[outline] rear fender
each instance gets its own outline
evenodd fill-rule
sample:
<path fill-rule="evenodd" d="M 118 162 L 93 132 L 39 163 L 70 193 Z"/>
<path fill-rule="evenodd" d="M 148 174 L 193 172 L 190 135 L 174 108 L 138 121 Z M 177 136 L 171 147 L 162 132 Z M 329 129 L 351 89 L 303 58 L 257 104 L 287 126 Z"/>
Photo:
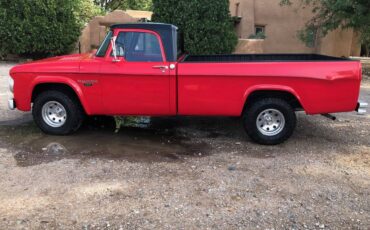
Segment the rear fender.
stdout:
<path fill-rule="evenodd" d="M 299 95 L 295 90 L 290 87 L 282 85 L 274 85 L 267 84 L 263 85 L 258 85 L 252 86 L 247 89 L 244 94 L 244 105 L 246 105 L 248 98 L 252 93 L 259 91 L 269 91 L 286 92 L 292 94 L 299 102 L 302 106 L 304 110 L 305 108 L 305 107 L 304 103 Z"/>

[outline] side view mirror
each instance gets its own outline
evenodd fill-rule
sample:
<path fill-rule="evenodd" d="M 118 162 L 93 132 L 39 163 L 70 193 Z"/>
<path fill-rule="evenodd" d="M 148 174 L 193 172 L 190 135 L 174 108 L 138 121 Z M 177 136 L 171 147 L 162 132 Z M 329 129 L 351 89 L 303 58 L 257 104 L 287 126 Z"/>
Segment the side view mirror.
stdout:
<path fill-rule="evenodd" d="M 113 57 L 113 62 L 120 62 L 120 59 L 117 58 L 117 51 L 116 42 L 117 36 L 113 36 L 111 39 L 111 43 L 113 55 L 114 59 Z"/>

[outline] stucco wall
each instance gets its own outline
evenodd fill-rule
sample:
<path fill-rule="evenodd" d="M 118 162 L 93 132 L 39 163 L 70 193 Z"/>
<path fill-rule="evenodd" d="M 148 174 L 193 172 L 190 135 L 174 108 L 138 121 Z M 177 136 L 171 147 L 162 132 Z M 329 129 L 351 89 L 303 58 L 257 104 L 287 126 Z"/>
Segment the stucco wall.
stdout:
<path fill-rule="evenodd" d="M 265 26 L 265 33 L 267 37 L 263 43 L 263 49 L 265 53 L 318 53 L 336 56 L 342 56 L 359 55 L 360 50 L 360 46 L 357 35 L 351 30 L 338 30 L 330 33 L 324 38 L 318 39 L 313 47 L 307 47 L 298 37 L 298 31 L 304 28 L 307 21 L 311 19 L 313 15 L 311 8 L 303 6 L 300 0 L 292 0 L 293 5 L 289 6 L 280 6 L 280 0 L 230 0 L 230 11 L 232 16 L 240 16 L 242 21 L 234 26 L 240 39 L 245 39 L 255 33 L 255 25 Z M 239 9 L 237 14 L 236 4 L 239 3 Z M 236 50 L 237 53 L 243 52 L 240 50 Z"/>
<path fill-rule="evenodd" d="M 232 16 L 236 16 L 241 17 L 241 22 L 235 25 L 236 30 L 238 37 L 242 39 L 246 39 L 253 33 L 254 29 L 254 23 L 255 19 L 254 10 L 254 0 L 242 0 L 244 1 L 236 0 L 230 0 L 230 11 Z M 239 3 L 239 9 L 237 13 L 236 10 L 236 4 Z"/>
<path fill-rule="evenodd" d="M 266 31 L 265 33 L 267 38 L 265 39 L 264 48 L 265 52 L 278 53 L 295 53 L 298 51 L 302 53 L 309 53 L 314 51 L 313 48 L 308 47 L 297 38 L 298 30 L 304 27 L 305 23 L 312 17 L 311 10 L 303 10 L 297 3 L 289 7 L 287 6 L 283 7 L 279 5 L 280 0 L 258 0 L 255 4 L 255 18 L 254 25 L 265 25 Z"/>
<path fill-rule="evenodd" d="M 255 54 L 264 53 L 264 40 L 262 39 L 239 39 L 238 44 L 236 48 L 235 54 L 241 54 L 246 53 Z"/>
<path fill-rule="evenodd" d="M 143 18 L 150 19 L 152 13 L 145 11 L 131 11 L 133 10 L 128 11 L 116 10 L 104 16 L 98 16 L 93 18 L 86 26 L 83 30 L 79 39 L 79 44 L 81 53 L 85 53 L 89 52 L 93 49 L 96 49 L 101 44 L 105 37 L 107 32 L 108 27 L 114 24 L 125 23 L 131 23 L 139 21 Z"/>
<path fill-rule="evenodd" d="M 361 40 L 360 38 L 360 34 L 356 32 L 354 32 L 352 40 L 351 51 L 350 56 L 360 56 L 361 54 L 361 46 L 359 41 Z"/>
<path fill-rule="evenodd" d="M 324 38 L 320 39 L 317 45 L 317 51 L 322 54 L 328 55 L 343 56 L 350 56 L 351 54 L 352 44 L 352 40 L 354 35 L 353 30 L 337 30 L 335 31 L 330 33 L 326 36 Z"/>

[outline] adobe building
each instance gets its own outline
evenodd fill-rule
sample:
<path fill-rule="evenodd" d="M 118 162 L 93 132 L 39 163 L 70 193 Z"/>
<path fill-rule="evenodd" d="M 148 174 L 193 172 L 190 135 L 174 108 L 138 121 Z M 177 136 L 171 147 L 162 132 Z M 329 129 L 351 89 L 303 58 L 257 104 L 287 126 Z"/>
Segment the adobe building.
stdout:
<path fill-rule="evenodd" d="M 230 11 L 235 21 L 235 27 L 239 40 L 235 53 L 316 53 L 334 56 L 359 56 L 361 51 L 361 46 L 357 35 L 351 30 L 339 30 L 329 33 L 325 38 L 316 38 L 314 43 L 309 47 L 298 38 L 298 31 L 304 28 L 307 21 L 309 21 L 313 16 L 311 9 L 302 5 L 300 0 L 292 0 L 293 5 L 289 6 L 280 6 L 280 0 L 230 0 Z M 82 32 L 79 41 L 79 50 L 83 53 L 89 52 L 99 46 L 105 37 L 108 27 L 114 24 L 121 23 L 126 23 L 142 21 L 150 21 L 152 16 L 152 12 L 144 11 L 126 10 L 128 11 L 116 10 L 104 16 L 98 16 L 92 19 Z M 259 32 L 264 32 L 266 39 L 248 39 Z"/>
<path fill-rule="evenodd" d="M 146 11 L 126 10 L 128 11 L 116 10 L 104 16 L 97 16 L 92 19 L 86 26 L 83 30 L 79 39 L 77 52 L 85 53 L 89 52 L 94 49 L 98 48 L 104 39 L 106 35 L 108 29 L 111 25 L 121 23 L 132 23 L 140 21 L 146 21 L 150 20 L 152 16 L 152 12 Z"/>
<path fill-rule="evenodd" d="M 337 30 L 328 34 L 323 38 L 315 38 L 313 43 L 308 48 L 298 37 L 298 31 L 304 28 L 306 23 L 314 16 L 310 7 L 304 7 L 300 0 L 293 0 L 293 5 L 289 6 L 280 6 L 280 0 L 230 0 L 230 11 L 235 20 L 235 28 L 240 41 L 236 49 L 236 53 L 316 53 L 335 56 L 359 56 L 361 51 L 361 46 L 358 37 L 354 31 L 350 29 L 346 30 Z M 251 35 L 254 35 L 259 32 L 263 32 L 267 37 L 264 39 L 249 39 Z"/>

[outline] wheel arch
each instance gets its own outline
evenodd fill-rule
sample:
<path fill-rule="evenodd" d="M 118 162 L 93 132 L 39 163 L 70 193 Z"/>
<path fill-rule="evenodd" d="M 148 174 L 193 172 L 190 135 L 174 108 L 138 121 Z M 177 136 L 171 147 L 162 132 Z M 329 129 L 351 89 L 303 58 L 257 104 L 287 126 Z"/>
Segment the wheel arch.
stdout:
<path fill-rule="evenodd" d="M 300 97 L 294 90 L 288 87 L 282 86 L 258 86 L 250 89 L 245 93 L 244 98 L 244 105 L 242 113 L 243 112 L 244 114 L 245 109 L 255 101 L 260 99 L 272 97 L 273 98 L 278 98 L 282 99 L 286 101 L 296 110 L 305 110 Z"/>
<path fill-rule="evenodd" d="M 37 95 L 38 95 L 42 92 L 49 90 L 54 90 L 64 92 L 72 96 L 79 102 L 83 109 L 86 114 L 89 114 L 89 108 L 82 91 L 78 84 L 75 82 L 69 79 L 61 78 L 57 78 L 53 77 L 53 79 L 42 78 L 42 80 L 37 81 L 37 78 L 33 83 L 33 85 L 31 93 L 31 103 L 33 102 Z"/>

